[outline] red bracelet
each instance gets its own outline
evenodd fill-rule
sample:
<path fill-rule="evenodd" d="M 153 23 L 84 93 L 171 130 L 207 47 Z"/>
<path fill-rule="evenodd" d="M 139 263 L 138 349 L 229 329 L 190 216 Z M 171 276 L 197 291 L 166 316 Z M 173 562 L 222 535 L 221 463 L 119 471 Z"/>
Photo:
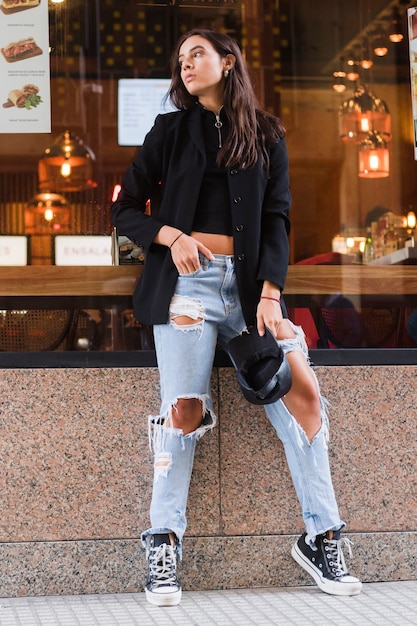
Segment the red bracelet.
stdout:
<path fill-rule="evenodd" d="M 274 301 L 278 303 L 280 303 L 280 299 L 272 297 L 266 296 L 261 296 L 261 299 L 266 299 Z"/>

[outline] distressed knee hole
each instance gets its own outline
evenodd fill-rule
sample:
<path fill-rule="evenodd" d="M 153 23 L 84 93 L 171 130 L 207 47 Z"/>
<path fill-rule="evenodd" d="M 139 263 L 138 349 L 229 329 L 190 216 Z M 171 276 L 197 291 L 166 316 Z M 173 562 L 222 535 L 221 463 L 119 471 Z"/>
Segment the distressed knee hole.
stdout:
<path fill-rule="evenodd" d="M 160 467 L 166 467 L 170 465 L 171 461 L 170 455 L 159 455 L 155 462 L 155 466 Z"/>
<path fill-rule="evenodd" d="M 194 431 L 201 425 L 203 418 L 203 402 L 198 398 L 178 398 L 176 403 L 172 408 L 170 419 L 170 425 L 177 429 L 181 429 L 184 434 L 188 434 Z"/>
<path fill-rule="evenodd" d="M 169 471 L 172 466 L 172 457 L 171 453 L 162 452 L 156 455 L 154 464 L 155 474 L 156 477 L 161 476 L 167 476 Z"/>
<path fill-rule="evenodd" d="M 172 321 L 176 324 L 181 325 L 189 325 L 198 324 L 202 322 L 203 318 L 192 319 L 192 318 L 185 316 L 174 316 L 176 317 L 172 317 Z"/>
<path fill-rule="evenodd" d="M 169 312 L 170 320 L 179 326 L 198 325 L 202 323 L 204 319 L 204 308 L 202 303 L 200 300 L 184 296 L 174 295 L 171 300 Z"/>

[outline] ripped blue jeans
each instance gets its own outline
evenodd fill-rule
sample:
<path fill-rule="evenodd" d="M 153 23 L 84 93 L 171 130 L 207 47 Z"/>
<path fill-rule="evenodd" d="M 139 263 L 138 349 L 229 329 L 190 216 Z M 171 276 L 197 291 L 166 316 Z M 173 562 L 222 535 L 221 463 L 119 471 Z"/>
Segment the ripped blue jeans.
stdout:
<path fill-rule="evenodd" d="M 175 293 L 171 301 L 168 324 L 154 326 L 154 334 L 161 389 L 161 404 L 159 416 L 149 416 L 149 438 L 154 457 L 153 491 L 150 511 L 151 527 L 142 533 L 142 542 L 146 548 L 150 534 L 172 532 L 176 535 L 180 555 L 182 540 L 186 527 L 186 509 L 196 443 L 208 430 L 216 426 L 210 391 L 211 374 L 217 341 L 223 346 L 246 329 L 237 289 L 233 256 L 216 255 L 214 262 L 201 255 L 201 267 L 193 273 L 179 276 Z M 304 521 L 311 545 L 314 545 L 315 536 L 330 529 L 337 530 L 345 525 L 340 519 L 331 478 L 328 457 L 328 421 L 324 399 L 321 400 L 322 426 L 311 443 L 300 426 L 289 412 L 281 400 L 265 406 L 266 414 L 283 444 L 288 464 L 302 511 Z M 168 425 L 178 398 L 197 398 L 202 402 L 203 420 L 198 430 L 184 436 L 181 430 Z M 296 338 L 279 341 L 284 352 L 299 350 L 308 358 L 308 352 L 302 329 L 293 325 Z M 184 325 L 176 324 L 176 316 L 187 316 L 196 322 Z"/>

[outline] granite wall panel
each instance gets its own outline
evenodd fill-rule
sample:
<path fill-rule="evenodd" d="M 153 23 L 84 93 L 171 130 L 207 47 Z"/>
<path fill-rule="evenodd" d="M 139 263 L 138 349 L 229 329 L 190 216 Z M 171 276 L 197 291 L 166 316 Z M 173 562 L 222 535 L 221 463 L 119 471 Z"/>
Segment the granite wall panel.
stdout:
<path fill-rule="evenodd" d="M 146 568 L 139 533 L 149 525 L 148 514 L 152 476 L 152 461 L 149 449 L 147 417 L 158 411 L 158 377 L 155 368 L 0 369 L 0 596 L 136 591 L 142 588 Z M 289 556 L 290 546 L 304 527 L 282 448 L 261 407 L 250 406 L 240 394 L 232 368 L 213 369 L 212 390 L 219 425 L 198 443 L 190 492 L 187 530 L 181 574 L 185 589 L 306 584 L 310 582 Z M 417 482 L 415 470 L 417 408 L 414 403 L 416 366 L 323 366 L 316 368 L 324 396 L 330 401 L 330 460 L 342 518 L 346 520 L 348 536 L 355 542 L 352 571 L 366 581 L 415 579 L 417 568 L 416 525 Z"/>

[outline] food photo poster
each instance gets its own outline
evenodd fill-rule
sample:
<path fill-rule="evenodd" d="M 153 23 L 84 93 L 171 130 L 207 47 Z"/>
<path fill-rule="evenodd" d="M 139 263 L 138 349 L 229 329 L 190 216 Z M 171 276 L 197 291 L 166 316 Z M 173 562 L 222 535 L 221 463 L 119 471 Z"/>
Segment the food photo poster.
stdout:
<path fill-rule="evenodd" d="M 411 88 L 412 108 L 414 132 L 414 157 L 417 161 L 417 7 L 412 7 L 407 10 L 408 20 L 409 49 L 410 59 L 410 70 Z"/>
<path fill-rule="evenodd" d="M 40 133 L 51 132 L 50 79 L 48 1 L 44 0 L 0 0 L 0 133 Z"/>

